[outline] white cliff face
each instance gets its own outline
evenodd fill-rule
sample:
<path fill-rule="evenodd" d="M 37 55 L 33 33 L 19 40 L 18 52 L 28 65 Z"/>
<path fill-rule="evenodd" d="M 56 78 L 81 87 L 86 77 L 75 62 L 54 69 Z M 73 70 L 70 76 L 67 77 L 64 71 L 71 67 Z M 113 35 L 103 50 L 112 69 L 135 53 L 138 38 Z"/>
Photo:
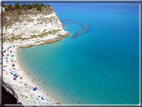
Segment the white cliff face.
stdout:
<path fill-rule="evenodd" d="M 6 28 L 8 29 L 3 28 L 3 34 L 4 38 L 6 36 L 11 36 L 12 38 L 12 34 L 14 36 L 19 36 L 23 38 L 24 37 L 26 38 L 31 36 L 32 35 L 38 35 L 43 33 L 43 31 L 46 32 L 55 30 L 59 30 L 64 31 L 62 27 L 62 25 L 58 17 L 55 12 L 52 12 L 52 14 L 48 15 L 45 16 L 45 15 L 40 14 L 36 16 L 33 16 L 31 15 L 23 19 L 21 18 L 23 17 L 18 18 L 23 20 L 20 22 L 16 22 L 11 25 L 11 27 Z"/>
<path fill-rule="evenodd" d="M 69 33 L 68 31 L 64 31 L 62 27 L 62 24 L 59 19 L 55 12 L 51 12 L 53 13 L 48 15 L 39 14 L 35 16 L 36 15 L 29 15 L 25 17 L 25 16 L 20 17 L 19 20 L 22 20 L 14 23 L 10 26 L 6 27 L 8 28 L 4 27 L 3 28 L 3 40 L 6 39 L 5 43 L 10 42 L 12 44 L 22 47 L 32 46 L 37 45 L 43 44 L 48 42 L 49 43 L 53 43 L 55 41 L 59 40 L 63 37 L 65 37 L 69 35 Z M 7 18 L 7 20 L 10 20 L 10 18 Z M 44 36 L 40 36 L 43 35 L 44 33 Z M 14 39 L 11 38 L 15 37 L 14 38 Z"/>

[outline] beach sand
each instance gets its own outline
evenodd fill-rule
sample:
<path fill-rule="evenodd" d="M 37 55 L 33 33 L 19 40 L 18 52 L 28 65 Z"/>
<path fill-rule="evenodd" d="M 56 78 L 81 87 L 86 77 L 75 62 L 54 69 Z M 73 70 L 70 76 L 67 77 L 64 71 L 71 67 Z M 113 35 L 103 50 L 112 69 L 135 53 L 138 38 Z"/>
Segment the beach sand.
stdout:
<path fill-rule="evenodd" d="M 7 65 L 7 67 L 4 67 L 2 68 L 6 70 L 4 72 L 3 70 L 3 77 L 4 77 L 10 81 L 11 82 L 13 83 L 11 84 L 17 84 L 18 86 L 23 85 L 25 84 L 21 84 L 19 81 L 23 81 L 24 83 L 26 82 L 30 85 L 34 87 L 35 87 L 39 88 L 35 91 L 33 91 L 33 94 L 38 95 L 42 97 L 42 96 L 46 96 L 47 98 L 48 99 L 52 101 L 47 103 L 54 104 L 58 103 L 57 102 L 56 99 L 53 98 L 49 95 L 47 95 L 47 92 L 40 87 L 36 82 L 37 81 L 32 82 L 33 79 L 32 79 L 29 74 L 28 76 L 26 71 L 24 71 L 24 70 L 19 62 L 20 62 L 17 57 L 18 53 L 18 48 L 15 49 L 13 49 L 12 53 L 16 58 L 17 59 L 15 63 L 15 67 L 18 71 L 16 72 L 24 78 L 21 80 L 18 76 L 17 81 L 13 80 L 13 78 L 14 76 L 10 74 L 9 68 L 10 69 L 12 69 L 12 62 L 10 60 L 11 56 L 8 56 L 8 60 L 9 62 L 7 63 L 4 57 L 3 60 L 3 65 Z M 3 45 L 4 49 L 12 45 L 9 43 L 7 43 Z M 6 54 L 11 53 L 8 51 L 6 51 Z M 9 73 L 7 75 L 5 72 L 6 71 Z M 43 102 L 45 102 L 44 100 Z"/>

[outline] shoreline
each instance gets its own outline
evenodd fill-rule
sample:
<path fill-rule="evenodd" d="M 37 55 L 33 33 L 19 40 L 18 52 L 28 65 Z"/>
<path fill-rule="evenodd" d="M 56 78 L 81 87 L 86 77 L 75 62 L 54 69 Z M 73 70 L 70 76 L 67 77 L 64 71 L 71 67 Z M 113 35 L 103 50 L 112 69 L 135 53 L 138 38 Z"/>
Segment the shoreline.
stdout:
<path fill-rule="evenodd" d="M 41 89 L 43 90 L 39 90 L 44 93 L 43 94 L 47 96 L 47 94 L 47 93 L 49 93 L 44 90 L 43 89 L 40 85 L 34 81 L 33 83 L 32 80 L 33 82 L 33 78 L 29 75 L 27 75 L 28 71 L 27 73 L 25 69 L 24 71 L 24 69 L 20 63 L 19 64 L 20 60 L 18 58 L 18 51 L 17 53 L 18 49 L 17 48 L 15 52 L 15 56 L 17 59 L 17 64 L 22 71 L 24 74 L 25 72 L 25 76 L 27 77 L 23 77 L 27 79 L 25 80 L 28 80 L 32 82 L 32 83 L 40 89 Z M 48 97 L 55 105 L 57 102 L 57 100 L 53 98 L 49 95 L 48 95 L 47 99 Z"/>
<path fill-rule="evenodd" d="M 15 44 L 16 48 L 15 50 L 13 47 L 13 51 L 12 53 L 17 60 L 15 62 L 16 67 L 15 68 L 19 70 L 16 71 L 18 71 L 18 75 L 19 73 L 23 78 L 23 80 L 21 81 L 25 82 L 25 81 L 32 86 L 37 87 L 38 87 L 38 89 L 35 93 L 33 90 L 33 93 L 37 95 L 41 94 L 41 96 L 46 96 L 48 100 L 49 100 L 51 101 L 47 104 L 52 105 L 56 105 L 60 106 L 61 103 L 56 100 L 56 99 L 49 95 L 47 95 L 48 92 L 43 89 L 35 80 L 33 82 L 33 78 L 29 75 L 27 75 L 28 71 L 27 73 L 22 66 L 22 64 L 20 64 L 20 60 L 18 58 L 18 51 L 19 53 L 18 49 L 21 48 L 26 48 L 39 45 L 48 44 L 53 43 L 60 40 L 65 37 L 69 36 L 69 35 L 68 31 L 66 34 L 62 35 L 57 35 L 58 37 L 53 38 L 55 39 L 50 39 L 50 38 L 46 40 L 43 42 L 44 41 L 39 41 L 39 43 L 32 44 L 32 45 L 28 43 L 25 45 L 21 45 L 21 43 L 19 47 L 19 44 L 14 43 L 10 44 L 12 43 L 3 43 L 3 45 L 4 49 L 10 46 L 14 46 Z M 13 75 L 10 75 L 10 73 L 9 69 L 12 69 L 10 68 L 14 69 L 12 67 L 6 67 L 5 73 L 3 72 L 5 79 L 4 81 L 6 82 L 10 82 L 11 83 L 7 83 L 11 86 L 10 84 L 16 84 L 14 85 L 18 85 L 15 83 L 17 82 L 13 80 Z M 7 65 L 7 66 L 11 64 L 12 66 L 12 62 L 9 60 L 8 63 L 6 62 L 4 58 L 3 59 L 3 63 Z M 16 91 L 14 92 L 17 92 L 17 90 L 13 88 L 13 85 L 12 86 L 12 88 Z M 9 75 L 6 74 L 7 71 L 9 71 Z M 17 79 L 19 83 L 21 80 L 19 79 L 21 78 Z M 8 52 L 7 50 L 6 54 Z M 26 98 L 25 101 L 27 101 Z M 10 59 L 11 57 L 8 58 Z M 29 101 L 28 103 L 30 103 Z"/>

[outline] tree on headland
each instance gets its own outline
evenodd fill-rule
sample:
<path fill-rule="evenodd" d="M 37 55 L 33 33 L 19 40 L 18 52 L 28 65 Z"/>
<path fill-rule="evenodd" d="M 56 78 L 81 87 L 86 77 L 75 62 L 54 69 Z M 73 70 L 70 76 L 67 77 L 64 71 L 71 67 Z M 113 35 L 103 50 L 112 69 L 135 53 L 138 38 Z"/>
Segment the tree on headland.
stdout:
<path fill-rule="evenodd" d="M 49 3 L 47 7 L 49 8 L 50 7 Z"/>
<path fill-rule="evenodd" d="M 5 8 L 5 11 L 8 11 L 9 9 L 9 7 L 7 5 Z"/>
<path fill-rule="evenodd" d="M 12 6 L 11 4 L 9 5 L 8 6 L 9 10 L 11 10 Z"/>
<path fill-rule="evenodd" d="M 38 8 L 37 6 L 37 10 L 42 12 L 41 7 L 40 5 Z"/>
<path fill-rule="evenodd" d="M 35 9 L 37 10 L 45 13 L 48 14 L 52 13 L 52 11 L 54 11 L 50 5 L 49 4 L 47 5 L 48 4 L 39 3 L 35 3 L 29 4 L 31 3 L 27 4 L 23 3 L 22 4 L 18 3 L 13 4 L 15 5 L 8 4 L 10 5 L 5 4 L 1 5 L 4 7 L 6 12 L 9 12 L 17 10 L 16 12 L 20 10 L 26 10 L 31 9 L 35 12 L 32 12 L 33 13 L 39 13 L 34 11 L 36 10 Z M 24 11 L 25 14 L 27 14 L 27 12 L 31 12 L 32 11 Z M 21 11 L 22 13 L 23 15 L 23 12 Z M 20 15 L 20 13 L 17 14 Z M 31 8 L 35 8 L 33 9 Z"/>
<path fill-rule="evenodd" d="M 44 7 L 44 4 L 41 3 L 41 7 Z"/>
<path fill-rule="evenodd" d="M 22 5 L 23 8 L 27 6 L 25 3 L 23 4 Z"/>
<path fill-rule="evenodd" d="M 15 6 L 12 6 L 11 9 L 13 12 L 15 10 Z"/>
<path fill-rule="evenodd" d="M 15 4 L 15 9 L 20 9 L 20 4 L 18 3 Z"/>
<path fill-rule="evenodd" d="M 32 7 L 33 6 L 29 3 L 27 6 L 28 9 L 31 9 Z"/>
<path fill-rule="evenodd" d="M 2 4 L 2 7 L 6 7 L 7 5 L 6 4 Z"/>

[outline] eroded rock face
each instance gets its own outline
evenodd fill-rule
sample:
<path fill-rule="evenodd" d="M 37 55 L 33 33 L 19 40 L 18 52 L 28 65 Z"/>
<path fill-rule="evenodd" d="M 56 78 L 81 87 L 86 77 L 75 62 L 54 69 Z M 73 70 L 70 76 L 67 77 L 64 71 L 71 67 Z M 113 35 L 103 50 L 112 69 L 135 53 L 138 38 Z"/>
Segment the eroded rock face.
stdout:
<path fill-rule="evenodd" d="M 18 36 L 30 37 L 30 35 L 38 35 L 43 33 L 43 31 L 46 32 L 56 30 L 63 30 L 62 27 L 62 25 L 58 17 L 55 12 L 50 13 L 52 14 L 46 15 L 38 14 L 37 16 L 31 15 L 27 16 L 29 17 L 24 18 L 20 17 L 19 19 L 23 19 L 22 20 L 21 22 L 16 22 L 11 25 L 11 27 L 5 28 L 3 28 L 3 35 L 4 37 L 7 36 L 13 35 L 16 36 L 20 35 Z"/>
<path fill-rule="evenodd" d="M 62 24 L 59 19 L 54 10 L 50 7 L 50 8 L 42 8 L 45 10 L 42 12 L 37 11 L 34 7 L 33 11 L 31 10 L 20 10 L 22 11 L 22 15 L 18 15 L 16 14 L 19 10 L 10 11 L 8 12 L 4 12 L 3 19 L 3 43 L 8 43 L 19 46 L 20 47 L 26 47 L 43 44 L 46 43 L 52 43 L 62 39 L 64 37 L 68 36 L 69 34 L 69 32 L 63 30 Z M 5 19 L 6 17 L 6 21 Z M 8 20 L 9 19 L 11 20 Z"/>

